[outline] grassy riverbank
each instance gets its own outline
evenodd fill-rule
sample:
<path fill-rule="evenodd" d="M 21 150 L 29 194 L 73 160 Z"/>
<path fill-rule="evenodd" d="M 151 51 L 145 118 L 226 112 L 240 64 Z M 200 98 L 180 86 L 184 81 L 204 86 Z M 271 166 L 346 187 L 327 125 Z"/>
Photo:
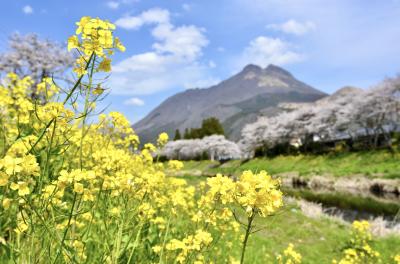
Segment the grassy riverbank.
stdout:
<path fill-rule="evenodd" d="M 287 247 L 288 243 L 293 243 L 297 251 L 302 254 L 305 263 L 315 264 L 326 263 L 331 263 L 331 259 L 338 259 L 341 253 L 341 249 L 345 247 L 347 242 L 350 237 L 350 224 L 333 220 L 327 217 L 317 218 L 312 218 L 305 216 L 297 205 L 292 203 L 287 202 L 282 209 L 273 216 L 265 218 L 257 218 L 257 225 L 261 230 L 253 235 L 250 240 L 248 250 L 246 254 L 248 263 L 274 263 L 275 256 L 280 253 Z M 394 254 L 400 251 L 400 237 L 391 236 L 380 238 L 375 238 L 372 244 L 382 255 L 382 259 L 383 263 L 392 263 Z M 206 180 L 206 177 L 198 176 L 191 176 L 187 175 L 182 177 L 190 184 L 195 186 Z M 185 165 L 190 165 L 199 170 L 201 166 L 210 166 L 206 162 L 196 163 L 189 162 Z M 237 248 L 236 252 L 241 251 Z"/>
<path fill-rule="evenodd" d="M 222 165 L 214 161 L 191 161 L 185 162 L 184 170 L 192 171 L 195 170 L 206 173 L 214 173 L 218 172 L 231 175 L 246 170 L 254 170 L 252 171 L 266 170 L 271 174 L 275 174 L 291 172 L 296 172 L 303 176 L 314 175 L 331 175 L 337 177 L 343 176 L 362 175 L 371 178 L 386 178 L 391 179 L 400 178 L 400 153 L 393 154 L 387 151 L 378 151 L 347 153 L 323 155 L 317 155 L 278 156 L 273 158 L 257 158 L 246 161 L 230 161 Z"/>
<path fill-rule="evenodd" d="M 350 235 L 350 229 L 349 225 L 337 222 L 327 218 L 314 219 L 304 216 L 297 206 L 293 205 L 286 205 L 284 209 L 275 216 L 264 219 L 260 219 L 259 224 L 267 228 L 252 236 L 248 255 L 250 263 L 267 263 L 274 259 L 276 253 L 280 252 L 290 243 L 295 244 L 297 249 L 302 255 L 306 263 L 329 263 L 334 258 L 338 259 L 340 255 L 340 249 L 345 247 Z M 400 248 L 400 237 L 390 236 L 383 238 L 376 238 L 373 243 L 373 247 L 381 251 L 383 263 L 391 263 L 394 252 L 399 252 Z"/>
<path fill-rule="evenodd" d="M 224 174 L 237 175 L 242 171 L 247 170 L 259 171 L 266 170 L 271 174 L 296 172 L 303 176 L 320 175 L 330 175 L 336 177 L 360 175 L 370 178 L 386 178 L 391 179 L 400 178 L 400 155 L 382 151 L 347 153 L 333 155 L 309 156 L 300 155 L 296 156 L 280 156 L 273 158 L 258 158 L 247 161 L 230 161 L 222 165 L 214 161 L 185 161 L 183 176 L 190 184 L 195 185 L 205 180 L 207 177 L 199 177 L 200 174 L 211 175 L 219 172 Z M 258 224 L 266 228 L 252 236 L 248 251 L 249 263 L 268 263 L 290 243 L 295 244 L 297 249 L 308 263 L 329 263 L 333 259 L 339 257 L 341 248 L 345 247 L 350 235 L 350 225 L 325 217 L 317 219 L 306 217 L 295 204 L 286 204 L 284 208 L 274 216 L 264 219 L 259 219 Z M 382 253 L 383 263 L 391 263 L 394 252 L 400 252 L 400 237 L 389 236 L 382 238 L 375 238 L 372 246 Z"/>

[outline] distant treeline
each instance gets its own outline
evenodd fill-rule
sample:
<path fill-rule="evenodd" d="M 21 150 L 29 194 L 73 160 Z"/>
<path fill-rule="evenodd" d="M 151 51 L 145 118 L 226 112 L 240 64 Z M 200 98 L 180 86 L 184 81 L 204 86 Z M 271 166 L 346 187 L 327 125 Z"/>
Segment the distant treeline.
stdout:
<path fill-rule="evenodd" d="M 355 151 L 361 151 L 380 148 L 387 148 L 394 151 L 399 150 L 400 128 L 400 76 L 382 82 L 377 86 L 365 91 L 346 88 L 330 96 L 311 104 L 302 105 L 293 111 L 285 112 L 273 117 L 260 117 L 255 123 L 249 124 L 242 130 L 242 138 L 239 144 L 245 157 L 260 156 L 271 156 L 300 153 L 311 154 L 320 154 L 332 152 Z"/>
<path fill-rule="evenodd" d="M 278 144 L 272 147 L 265 145 L 256 147 L 254 151 L 254 157 L 260 157 L 264 156 L 273 157 L 280 155 L 312 154 L 342 153 L 343 152 L 353 152 L 380 149 L 387 149 L 395 151 L 400 151 L 400 133 L 392 131 L 389 142 L 386 136 L 382 134 L 378 135 L 360 136 L 360 137 L 337 140 L 325 141 L 316 141 L 310 140 L 301 145 L 298 145 L 287 142 Z"/>
<path fill-rule="evenodd" d="M 215 135 L 225 135 L 224 130 L 220 122 L 217 118 L 213 117 L 209 117 L 211 118 L 204 119 L 200 128 L 186 128 L 184 131 L 183 137 L 182 137 L 179 129 L 176 129 L 174 139 L 174 141 L 182 139 L 201 139 L 208 136 Z"/>

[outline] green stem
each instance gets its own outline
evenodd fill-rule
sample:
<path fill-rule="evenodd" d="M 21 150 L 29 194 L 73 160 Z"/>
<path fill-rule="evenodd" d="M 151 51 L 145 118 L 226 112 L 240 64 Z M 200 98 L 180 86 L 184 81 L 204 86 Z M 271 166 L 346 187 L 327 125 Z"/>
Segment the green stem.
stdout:
<path fill-rule="evenodd" d="M 57 118 L 52 118 L 41 132 L 41 133 L 38 138 L 27 153 L 27 154 L 31 154 L 36 146 L 42 139 L 47 130 L 55 120 Z M 71 90 L 66 97 L 63 102 L 63 105 L 65 105 L 74 93 L 77 88 L 80 84 L 84 76 L 85 75 L 83 75 L 79 77 L 79 78 L 72 89 Z M 87 70 L 93 58 L 94 54 L 93 52 L 89 59 L 85 68 Z"/>
<path fill-rule="evenodd" d="M 139 244 L 140 235 L 142 231 L 143 225 L 143 223 L 141 224 L 136 236 L 132 250 L 127 263 L 130 263 L 133 256 L 134 252 L 136 248 Z"/>
<path fill-rule="evenodd" d="M 53 263 L 53 264 L 58 262 L 57 261 L 60 255 L 62 250 L 63 250 L 64 244 L 68 231 L 70 227 L 71 219 L 72 221 L 73 212 L 77 198 L 77 193 L 75 193 L 74 196 L 73 202 L 71 208 L 68 221 L 67 226 L 64 232 L 63 237 L 61 241 L 60 247 L 57 254 L 55 259 Z"/>
<path fill-rule="evenodd" d="M 255 213 L 253 209 L 252 214 L 249 218 L 248 216 L 248 223 L 247 225 L 245 237 L 243 243 L 241 255 L 241 259 L 240 263 L 243 264 L 244 262 L 245 253 L 248 240 L 252 227 L 252 223 L 255 217 Z"/>
<path fill-rule="evenodd" d="M 51 153 L 51 149 L 53 144 L 55 133 L 57 121 L 56 120 L 52 123 L 54 124 L 53 127 L 52 133 L 49 144 L 48 144 L 46 157 L 45 166 L 43 171 L 44 172 L 40 174 L 39 181 L 39 189 L 38 191 L 40 195 L 42 191 L 43 181 L 43 174 L 45 174 L 48 181 L 49 179 L 49 173 L 50 175 L 49 169 L 49 165 Z"/>
<path fill-rule="evenodd" d="M 82 125 L 81 135 L 80 146 L 80 165 L 81 171 L 83 168 L 83 141 L 85 133 L 85 129 L 86 119 L 88 112 L 89 104 L 89 100 L 90 92 L 93 81 L 93 75 L 95 66 L 95 62 L 96 58 L 94 54 L 94 58 L 92 62 L 91 69 L 89 76 L 89 81 L 88 86 L 86 90 L 85 101 L 83 116 Z"/>
<path fill-rule="evenodd" d="M 169 231 L 170 221 L 171 217 L 171 213 L 170 213 L 168 218 L 167 229 L 166 227 L 166 232 L 163 239 L 163 243 L 160 255 L 159 264 L 162 264 L 163 262 L 163 255 L 166 242 Z"/>

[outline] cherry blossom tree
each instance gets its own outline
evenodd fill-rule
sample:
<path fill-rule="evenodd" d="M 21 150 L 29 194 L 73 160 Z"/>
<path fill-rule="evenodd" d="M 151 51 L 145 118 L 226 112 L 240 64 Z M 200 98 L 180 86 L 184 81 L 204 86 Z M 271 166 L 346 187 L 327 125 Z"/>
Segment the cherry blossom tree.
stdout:
<path fill-rule="evenodd" d="M 237 159 L 241 158 L 241 151 L 237 144 L 233 142 L 228 140 L 224 136 L 217 135 L 209 136 L 201 139 L 177 140 L 168 142 L 165 147 L 164 147 L 159 155 L 168 159 L 189 160 L 199 159 L 203 158 L 207 158 L 213 160 L 221 160 Z"/>
<path fill-rule="evenodd" d="M 35 34 L 22 35 L 18 34 L 13 34 L 9 39 L 9 49 L 6 53 L 0 54 L 0 72 L 4 73 L 13 72 L 19 75 L 20 77 L 31 76 L 37 85 L 44 77 L 51 77 L 64 80 L 64 75 L 67 69 L 71 67 L 74 61 L 73 55 L 67 52 L 67 49 L 56 43 L 49 40 L 45 40 L 41 39 Z"/>

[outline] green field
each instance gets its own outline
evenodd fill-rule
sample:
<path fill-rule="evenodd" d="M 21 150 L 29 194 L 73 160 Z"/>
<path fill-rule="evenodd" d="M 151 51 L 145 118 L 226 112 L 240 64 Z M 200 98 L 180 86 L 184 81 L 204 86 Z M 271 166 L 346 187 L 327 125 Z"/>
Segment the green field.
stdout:
<path fill-rule="evenodd" d="M 400 178 L 400 153 L 392 153 L 383 151 L 360 152 L 335 154 L 317 155 L 278 156 L 273 158 L 258 158 L 252 159 L 246 162 L 237 160 L 228 162 L 222 165 L 214 161 L 191 161 L 185 162 L 184 170 L 199 170 L 205 173 L 214 173 L 218 172 L 231 175 L 246 170 L 251 170 L 255 171 L 264 170 L 268 171 L 272 175 L 281 173 L 292 172 L 298 172 L 301 176 L 316 175 L 331 175 L 336 177 L 345 176 L 360 175 L 371 178 Z"/>
<path fill-rule="evenodd" d="M 197 174 L 211 175 L 217 173 L 221 173 L 229 175 L 238 175 L 241 171 L 248 170 L 258 171 L 265 170 L 273 175 L 281 173 L 296 172 L 303 176 L 318 175 L 329 175 L 337 177 L 345 176 L 362 175 L 369 178 L 400 178 L 400 155 L 390 153 L 386 151 L 347 153 L 334 155 L 310 156 L 303 155 L 293 156 L 280 156 L 273 158 L 258 158 L 247 161 L 230 161 L 221 165 L 215 161 L 188 161 L 184 163 L 184 178 L 191 184 L 195 185 L 207 178 Z M 346 223 L 337 221 L 327 217 L 316 219 L 305 216 L 295 204 L 286 204 L 282 211 L 271 217 L 258 220 L 258 225 L 266 228 L 251 237 L 248 251 L 246 255 L 248 263 L 268 263 L 274 260 L 277 254 L 283 250 L 289 243 L 293 243 L 298 251 L 303 255 L 304 263 L 331 263 L 331 260 L 340 256 L 340 250 L 345 246 L 350 234 L 350 225 Z M 392 263 L 394 254 L 400 251 L 400 237 L 390 236 L 382 238 L 374 238 L 373 247 L 383 255 L 382 263 Z M 197 176 L 190 175 L 191 172 L 195 172 Z"/>
<path fill-rule="evenodd" d="M 316 219 L 305 216 L 297 205 L 290 203 L 285 203 L 285 206 L 276 215 L 265 218 L 258 218 L 257 223 L 258 227 L 263 229 L 256 233 L 250 238 L 248 250 L 246 254 L 247 263 L 274 263 L 277 254 L 281 253 L 285 249 L 289 243 L 293 243 L 296 249 L 303 257 L 304 263 L 316 264 L 325 263 L 330 263 L 333 258 L 339 259 L 341 254 L 341 249 L 345 247 L 347 242 L 350 237 L 350 224 L 325 217 Z M 372 244 L 373 248 L 379 251 L 382 255 L 382 259 L 383 263 L 392 263 L 394 254 L 400 251 L 400 237 L 396 236 L 388 236 L 381 238 L 375 238 Z M 206 177 L 196 176 L 183 176 L 189 184 L 196 185 L 206 180 Z M 209 166 L 211 162 L 204 162 L 196 163 L 187 161 L 186 166 L 192 168 L 200 169 Z M 239 247 L 235 252 L 240 252 Z"/>

